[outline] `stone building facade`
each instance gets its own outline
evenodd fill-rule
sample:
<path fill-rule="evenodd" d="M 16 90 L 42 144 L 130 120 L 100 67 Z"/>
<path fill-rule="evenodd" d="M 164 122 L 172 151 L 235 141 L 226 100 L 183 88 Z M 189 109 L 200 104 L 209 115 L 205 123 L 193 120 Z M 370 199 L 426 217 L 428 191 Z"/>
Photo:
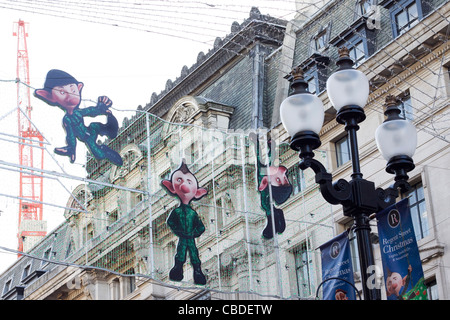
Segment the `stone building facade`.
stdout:
<path fill-rule="evenodd" d="M 229 35 L 223 39 L 217 38 L 213 49 L 206 54 L 200 53 L 194 66 L 183 68 L 179 79 L 168 80 L 163 92 L 153 93 L 150 103 L 136 110 L 136 115 L 124 121 L 117 138 L 106 142 L 121 154 L 125 164 L 120 168 L 103 161 L 89 160 L 86 166 L 88 183 L 79 186 L 72 192 L 75 197 L 68 200 L 65 221 L 0 276 L 1 299 L 137 299 L 249 299 L 268 298 L 313 299 L 321 280 L 320 256 L 316 248 L 333 236 L 351 227 L 352 221 L 343 215 L 340 207 L 327 204 L 317 191 L 312 172 L 299 172 L 297 155 L 286 146 L 289 139 L 279 120 L 279 104 L 287 97 L 289 84 L 285 77 L 293 67 L 300 65 L 304 68 L 310 91 L 318 95 L 325 105 L 325 123 L 321 132 L 322 145 L 316 155 L 326 166 L 335 179 L 349 179 L 351 171 L 345 130 L 335 120 L 335 114 L 327 96 L 325 81 L 334 70 L 338 47 L 347 45 L 359 69 L 369 77 L 371 88 L 368 104 L 364 108 L 367 117 L 358 132 L 363 177 L 384 188 L 392 184 L 394 178 L 385 172 L 385 162 L 377 151 L 373 133 L 384 120 L 383 110 L 386 96 L 396 95 L 406 115 L 418 128 L 418 146 L 414 159 L 416 167 L 410 174 L 413 191 L 401 197 L 409 197 L 425 276 L 430 298 L 449 299 L 449 257 L 445 249 L 450 240 L 445 231 L 449 223 L 446 210 L 450 192 L 446 182 L 449 176 L 448 101 L 450 89 L 448 46 L 450 4 L 440 0 L 363 1 L 343 0 L 316 4 L 318 10 L 300 10 L 294 20 L 286 21 L 262 15 L 255 7 L 246 22 L 233 24 Z M 176 238 L 166 225 L 167 216 L 176 203 L 159 186 L 159 180 L 169 175 L 183 156 L 189 156 L 188 163 L 202 185 L 211 191 L 197 207 L 208 230 L 197 241 L 208 282 L 206 286 L 193 286 L 190 266 L 185 266 L 186 279 L 180 284 L 167 279 L 176 245 Z M 281 206 L 287 221 L 287 229 L 270 240 L 260 238 L 266 221 L 261 210 L 253 160 L 256 154 L 247 133 L 262 128 L 279 144 L 279 162 L 287 167 L 293 190 L 292 196 Z M 356 242 L 352 241 L 356 285 L 360 287 Z M 374 223 L 372 238 L 377 260 L 381 266 L 376 228 Z M 204 135 L 208 137 L 200 149 L 195 139 Z M 219 151 L 212 141 L 225 141 Z"/>

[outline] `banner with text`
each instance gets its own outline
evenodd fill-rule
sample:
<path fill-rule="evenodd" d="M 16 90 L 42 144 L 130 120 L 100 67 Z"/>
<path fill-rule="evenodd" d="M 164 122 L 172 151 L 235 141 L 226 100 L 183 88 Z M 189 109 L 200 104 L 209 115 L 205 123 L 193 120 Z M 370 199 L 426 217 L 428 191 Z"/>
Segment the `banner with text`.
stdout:
<path fill-rule="evenodd" d="M 323 298 L 325 300 L 355 300 L 356 298 L 353 286 L 354 283 L 353 272 L 348 234 L 347 232 L 343 232 L 343 233 L 319 247 L 321 251 L 322 263 Z"/>
<path fill-rule="evenodd" d="M 420 300 L 427 299 L 427 290 L 424 281 L 424 277 L 415 234 L 408 204 L 408 199 L 404 199 L 399 202 L 377 213 L 377 221 L 385 284 L 387 300 Z"/>

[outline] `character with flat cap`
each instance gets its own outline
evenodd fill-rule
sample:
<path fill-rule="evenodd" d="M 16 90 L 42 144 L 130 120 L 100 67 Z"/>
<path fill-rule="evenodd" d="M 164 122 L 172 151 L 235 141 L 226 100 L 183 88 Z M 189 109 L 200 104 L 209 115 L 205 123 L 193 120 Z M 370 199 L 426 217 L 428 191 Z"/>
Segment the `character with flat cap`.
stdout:
<path fill-rule="evenodd" d="M 76 147 L 77 139 L 85 143 L 88 148 L 96 159 L 107 159 L 117 166 L 121 166 L 123 163 L 122 159 L 117 152 L 105 145 L 101 145 L 97 144 L 97 139 L 99 135 L 105 135 L 111 138 L 116 137 L 118 130 L 118 124 L 117 120 L 109 109 L 113 103 L 107 96 L 99 96 L 96 107 L 80 108 L 81 98 L 81 92 L 84 85 L 69 74 L 61 70 L 53 69 L 47 73 L 44 88 L 35 90 L 34 95 L 48 104 L 53 106 L 57 106 L 65 112 L 63 119 L 63 126 L 66 132 L 66 141 L 67 145 L 63 147 L 55 148 L 54 152 L 59 155 L 68 156 L 71 163 L 74 163 L 76 156 Z M 84 123 L 83 117 L 95 117 L 101 115 L 107 115 L 107 123 L 94 122 L 87 126 Z"/>

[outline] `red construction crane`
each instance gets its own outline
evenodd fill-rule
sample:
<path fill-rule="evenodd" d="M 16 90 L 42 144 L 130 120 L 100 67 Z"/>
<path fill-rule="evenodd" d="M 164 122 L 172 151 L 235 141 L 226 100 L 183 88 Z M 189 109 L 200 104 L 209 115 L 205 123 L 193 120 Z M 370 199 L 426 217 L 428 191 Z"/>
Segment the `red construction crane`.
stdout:
<path fill-rule="evenodd" d="M 14 23 L 14 28 L 13 35 L 18 37 L 17 48 L 17 103 L 20 171 L 19 198 L 18 235 L 18 251 L 27 251 L 44 236 L 46 235 L 46 223 L 42 220 L 43 216 L 43 179 L 42 172 L 44 161 L 43 137 L 40 133 L 34 126 L 31 119 L 32 113 L 30 94 L 29 59 L 26 39 L 28 36 L 26 29 L 29 25 L 20 19 L 19 21 Z M 33 169 L 41 169 L 40 173 L 33 171 Z"/>

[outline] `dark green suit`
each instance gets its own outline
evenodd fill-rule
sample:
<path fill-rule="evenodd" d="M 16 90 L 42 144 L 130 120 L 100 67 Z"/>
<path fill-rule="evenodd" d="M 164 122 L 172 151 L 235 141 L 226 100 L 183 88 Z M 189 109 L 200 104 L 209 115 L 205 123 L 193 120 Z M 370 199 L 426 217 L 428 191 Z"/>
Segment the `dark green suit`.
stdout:
<path fill-rule="evenodd" d="M 292 186 L 290 184 L 283 186 L 273 186 L 270 184 L 264 189 L 259 191 L 260 194 L 261 206 L 265 213 L 267 218 L 267 223 L 262 233 L 263 237 L 269 239 L 273 238 L 272 210 L 274 214 L 275 230 L 278 234 L 284 232 L 286 225 L 283 211 L 273 205 L 273 201 L 278 204 L 283 204 L 292 193 Z M 265 166 L 261 161 L 260 149 L 258 135 L 250 133 L 249 139 L 254 143 L 257 161 L 257 176 L 258 186 L 261 186 L 261 183 L 264 177 L 268 175 L 270 168 L 270 164 Z M 268 140 L 268 154 L 269 162 L 272 162 L 272 142 Z M 272 192 L 272 200 L 270 194 Z M 278 168 L 284 167 L 280 166 Z"/>
<path fill-rule="evenodd" d="M 189 251 L 190 260 L 193 265 L 200 264 L 200 260 L 197 247 L 196 248 L 195 239 L 205 232 L 205 227 L 198 215 L 196 211 L 191 208 L 190 205 L 180 204 L 180 206 L 172 210 L 167 220 L 167 223 L 171 229 L 179 238 L 175 260 L 182 264 L 186 261 L 186 255 Z"/>
<path fill-rule="evenodd" d="M 98 145 L 97 142 L 98 135 L 106 135 L 110 138 L 114 138 L 116 136 L 118 128 L 118 123 L 115 117 L 110 113 L 106 113 L 107 107 L 100 102 L 97 107 L 90 107 L 82 109 L 76 107 L 71 115 L 66 113 L 63 119 L 63 125 L 66 132 L 66 138 L 67 146 L 60 151 L 55 149 L 55 153 L 68 156 L 71 158 L 71 163 L 75 158 L 76 142 L 77 138 L 81 141 L 85 143 L 96 159 L 108 159 L 116 165 L 121 166 L 123 162 L 119 154 L 115 151 L 105 145 Z M 95 117 L 99 115 L 107 115 L 107 124 L 103 124 L 98 122 L 91 123 L 87 128 L 84 124 L 83 117 Z"/>

